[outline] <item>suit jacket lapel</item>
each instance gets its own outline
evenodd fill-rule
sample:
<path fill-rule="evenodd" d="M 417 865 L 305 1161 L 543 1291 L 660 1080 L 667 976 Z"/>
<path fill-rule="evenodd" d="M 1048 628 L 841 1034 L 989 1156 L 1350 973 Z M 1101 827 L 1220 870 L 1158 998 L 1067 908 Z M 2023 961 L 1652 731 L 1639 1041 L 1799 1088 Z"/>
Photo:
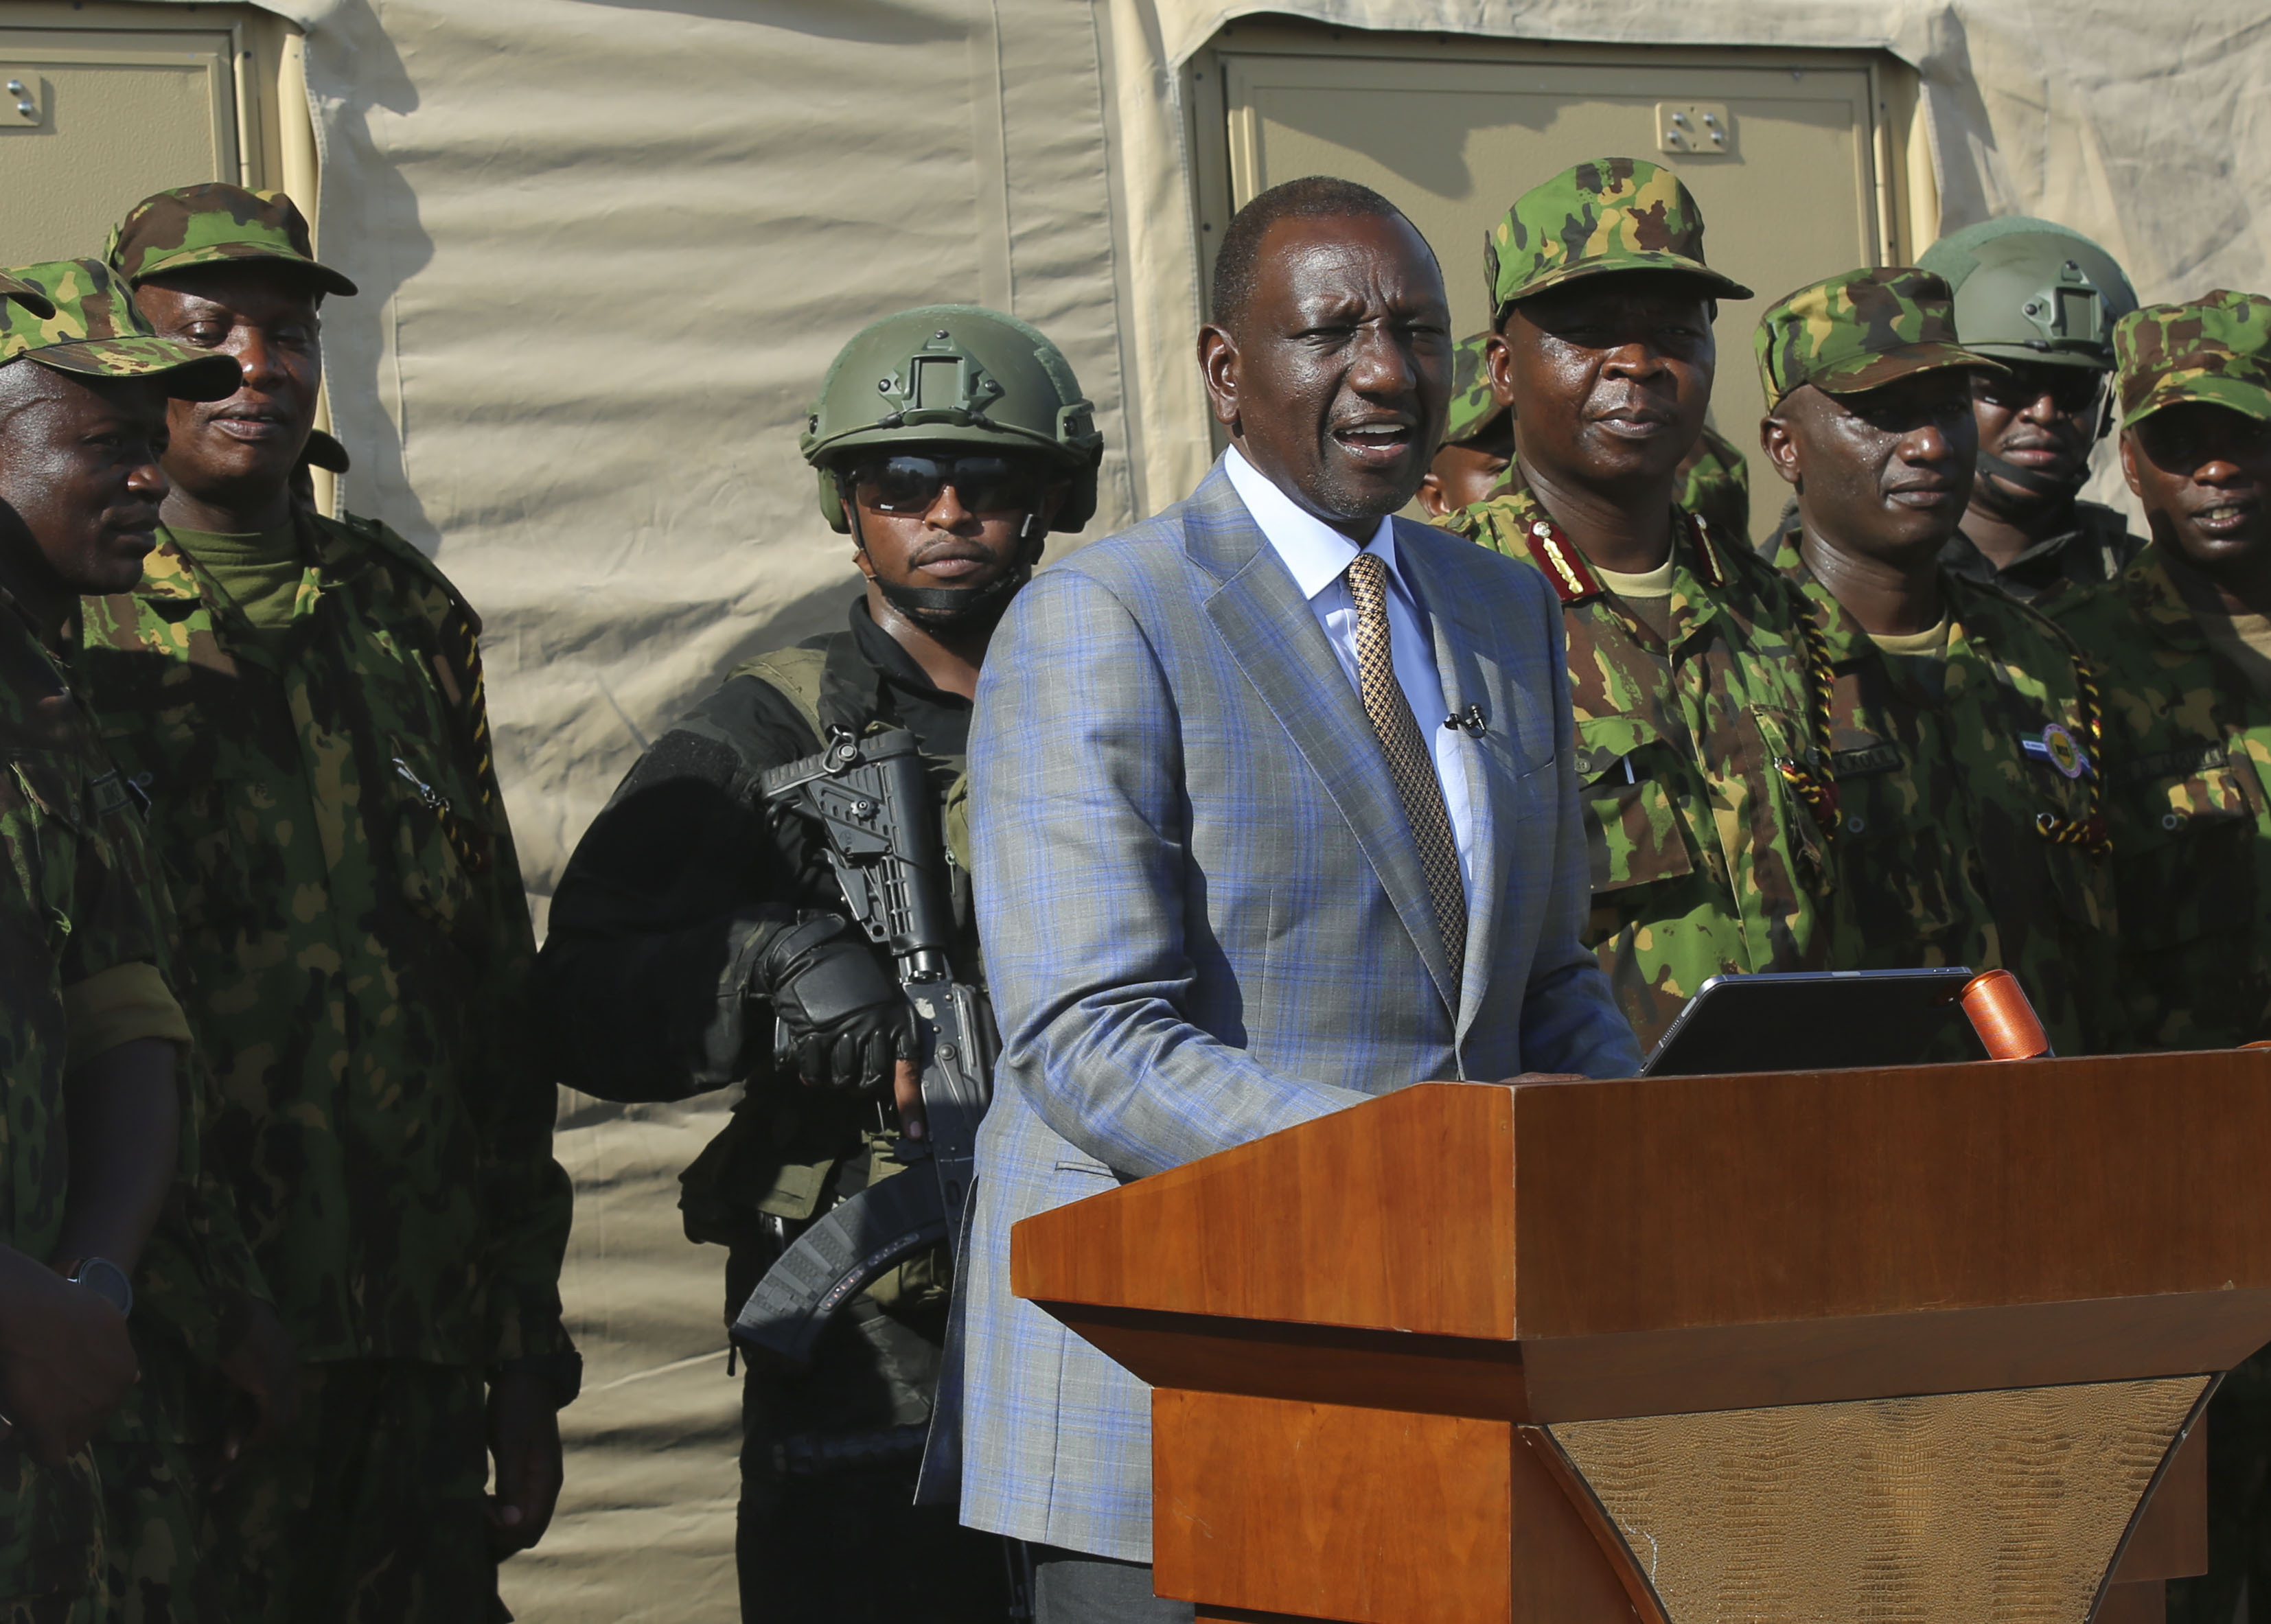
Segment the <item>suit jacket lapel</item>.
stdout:
<path fill-rule="evenodd" d="M 1185 546 L 1195 561 L 1222 584 L 1202 606 L 1230 653 L 1332 796 L 1425 961 L 1448 1009 L 1460 1009 L 1459 980 L 1444 953 L 1415 842 L 1370 722 L 1313 611 L 1218 466 L 1184 506 Z"/>
<path fill-rule="evenodd" d="M 1473 846 L 1467 949 L 1456 1026 L 1461 1040 L 1485 1003 L 1497 942 L 1507 915 L 1506 877 L 1515 872 L 1515 823 L 1502 811 L 1512 805 L 1513 780 L 1498 751 L 1474 747 L 1459 752 L 1467 770 Z M 1428 614 L 1439 672 L 1445 691 L 1445 714 L 1463 714 L 1470 704 L 1480 704 L 1489 726 L 1507 726 L 1513 719 L 1494 714 L 1494 703 L 1507 699 L 1502 674 L 1487 668 L 1479 652 L 1493 645 L 1495 633 L 1473 606 L 1476 600 L 1441 568 L 1441 549 L 1429 535 L 1412 536 L 1419 526 L 1398 523 L 1398 560 L 1404 578 Z"/>

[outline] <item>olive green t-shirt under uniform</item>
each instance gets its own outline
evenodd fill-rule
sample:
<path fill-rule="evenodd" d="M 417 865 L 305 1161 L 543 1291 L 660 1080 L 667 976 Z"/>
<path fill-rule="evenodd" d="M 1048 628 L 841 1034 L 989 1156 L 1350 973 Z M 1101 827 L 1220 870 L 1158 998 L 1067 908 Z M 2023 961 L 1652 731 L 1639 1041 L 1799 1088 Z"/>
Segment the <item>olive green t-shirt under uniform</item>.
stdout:
<path fill-rule="evenodd" d="M 1934 626 L 1913 634 L 1869 634 L 1871 642 L 1936 703 L 1946 690 L 1946 667 L 1951 632 L 1952 617 L 1945 613 Z"/>
<path fill-rule="evenodd" d="M 276 529 L 246 533 L 212 533 L 168 526 L 171 535 L 206 574 L 214 578 L 255 628 L 263 631 L 279 630 L 288 624 L 306 565 L 292 524 Z"/>
<path fill-rule="evenodd" d="M 1673 562 L 1668 550 L 1664 562 L 1653 570 L 1631 574 L 1609 570 L 1595 563 L 1592 567 L 1595 575 L 1604 587 L 1621 600 L 1637 618 L 1662 638 L 1669 639 L 1671 622 L 1671 597 L 1673 588 Z"/>

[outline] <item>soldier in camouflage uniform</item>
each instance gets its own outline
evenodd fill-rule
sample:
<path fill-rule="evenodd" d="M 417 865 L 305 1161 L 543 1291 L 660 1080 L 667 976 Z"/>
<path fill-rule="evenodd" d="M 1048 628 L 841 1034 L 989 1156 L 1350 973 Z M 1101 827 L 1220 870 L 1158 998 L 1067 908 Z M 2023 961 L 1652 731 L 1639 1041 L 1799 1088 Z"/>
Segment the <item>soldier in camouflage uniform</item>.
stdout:
<path fill-rule="evenodd" d="M 210 1069 L 193 1050 L 178 1074 L 178 1156 L 174 1183 L 133 1274 L 133 1337 L 142 1378 L 93 1447 L 108 1516 L 108 1585 L 121 1624 L 184 1624 L 204 1611 L 195 1556 L 205 1496 L 199 1479 L 211 1477 L 225 1450 L 231 1386 L 243 1389 L 261 1425 L 272 1425 L 288 1404 L 289 1361 L 269 1357 L 283 1342 L 274 1311 L 236 1221 L 233 1195 L 202 1153 L 220 1100 Z M 99 261 L 66 261 L 24 268 L 16 273 L 60 308 L 52 321 L 19 316 L 5 343 L 35 361 L 122 344 L 175 360 L 172 387 L 211 391 L 234 388 L 234 369 L 199 351 L 163 342 L 152 336 L 123 284 Z M 182 985 L 182 966 L 171 904 L 136 818 L 132 828 L 136 879 L 145 893 L 156 927 L 157 965 L 170 987 Z M 66 656 L 76 655 L 77 613 L 63 635 Z M 144 548 L 135 553 L 130 577 L 138 577 Z"/>
<path fill-rule="evenodd" d="M 2129 1046 L 2140 1048 L 2211 1048 L 2271 1038 L 2271 808 L 2263 783 L 2271 773 L 2271 655 L 2263 618 L 2271 609 L 2271 298 L 2221 290 L 2190 304 L 2148 306 L 2115 329 L 2124 473 L 2145 506 L 2153 540 L 2116 580 L 2053 605 L 2059 621 L 2103 667 L 2109 764 L 2107 806 L 2122 923 L 2121 957 Z"/>
<path fill-rule="evenodd" d="M 2147 306 L 2114 329 L 2122 467 L 2148 518 L 2151 540 L 2115 581 L 2061 600 L 2054 612 L 2104 668 L 2110 771 L 2108 804 L 2122 922 L 2120 962 L 2132 1044 L 2138 1048 L 2214 1048 L 2271 1038 L 2271 297 L 2219 289 L 2193 302 Z M 2271 1597 L 2271 1349 L 2262 1350 L 2227 1377 L 2209 1409 L 2209 1572 L 2167 1585 L 2170 1624 L 2230 1624 L 2244 1596 L 2251 1616 Z"/>
<path fill-rule="evenodd" d="M 957 797 L 972 696 L 993 626 L 1031 573 L 1048 530 L 1077 531 L 1092 513 L 1101 439 L 1069 368 L 1046 338 L 1014 318 L 970 306 L 901 311 L 857 334 L 832 364 L 802 442 L 830 526 L 851 534 L 867 590 L 852 604 L 849 629 L 755 659 L 648 749 L 579 843 L 553 902 L 540 979 L 569 1082 L 607 1099 L 677 1099 L 742 1082 L 730 1123 L 684 1175 L 682 1203 L 689 1238 L 729 1246 L 725 1312 L 729 1322 L 779 1252 L 840 1198 L 900 1169 L 888 1098 L 912 1099 L 908 1005 L 884 957 L 850 924 L 823 845 L 801 818 L 769 811 L 758 787 L 763 771 L 820 751 L 830 729 L 909 728 L 940 792 L 949 851 L 964 851 Z M 942 1248 L 917 1258 L 853 1300 L 824 1331 L 808 1374 L 751 1367 L 745 1378 L 738 1560 L 745 1620 L 970 1624 L 1006 1616 L 1002 1541 L 958 1525 L 953 1506 L 912 1504 L 937 1381 L 948 1293 Z M 965 863 L 951 867 L 961 935 L 955 974 L 982 987 Z M 775 1054 L 776 1018 L 794 1052 Z"/>
<path fill-rule="evenodd" d="M 240 387 L 224 400 L 172 411 L 164 522 L 138 584 L 88 600 L 81 671 L 115 752 L 151 799 L 154 838 L 173 886 L 197 990 L 189 1014 L 224 1098 L 212 1146 L 297 1352 L 301 1418 L 286 1435 L 236 1461 L 215 1502 L 209 1553 L 231 1620 L 475 1620 L 497 1614 L 495 1562 L 540 1536 L 559 1485 L 555 1407 L 573 1397 L 579 1368 L 561 1326 L 557 1285 L 570 1195 L 549 1148 L 555 1100 L 525 1007 L 534 950 L 513 846 L 490 760 L 474 615 L 430 561 L 379 525 L 315 517 L 289 490 L 317 398 L 317 302 L 354 285 L 311 258 L 305 220 L 282 196 L 211 184 L 146 198 L 114 234 L 108 257 L 159 332 L 232 361 Z M 497 1493 L 482 1494 L 492 1455 Z"/>
<path fill-rule="evenodd" d="M 130 1389 L 138 1363 L 128 1337 L 134 1275 L 163 1209 L 186 1204 L 174 1173 L 194 1141 L 182 1054 L 190 1029 L 162 967 L 164 921 L 136 807 L 66 667 L 79 591 L 109 589 L 138 577 L 166 483 L 156 465 L 169 392 L 211 396 L 230 386 L 212 359 L 150 336 L 123 291 L 97 263 L 68 262 L 0 278 L 0 845 L 11 883 L 0 888 L 0 1616 L 14 1624 L 90 1624 L 110 1616 L 103 1516 L 89 1443 L 108 1412 L 149 1398 Z"/>
<path fill-rule="evenodd" d="M 1737 536 L 1723 537 L 1676 504 L 1679 464 L 1699 439 L 1716 364 L 1709 319 L 1716 298 L 1751 296 L 1702 261 L 1702 223 L 1692 196 L 1670 171 L 1635 159 L 1605 159 L 1577 166 L 1517 199 L 1485 246 L 1496 325 L 1488 347 L 1493 389 L 1523 426 L 1517 461 L 1503 492 L 1444 521 L 1449 528 L 1541 570 L 1561 597 L 1593 866 L 1593 911 L 1588 935 L 1644 1048 L 1651 1044 L 1705 980 L 1718 973 L 1821 968 L 1830 945 L 1823 909 L 1830 884 L 1825 831 L 1808 808 L 1828 778 L 1822 722 L 1812 697 L 1799 596 Z"/>
<path fill-rule="evenodd" d="M 2079 498 L 2094 447 L 2111 425 L 2106 387 L 2114 364 L 2111 334 L 2118 319 L 2137 307 L 2136 295 L 2118 262 L 2089 238 L 2047 220 L 2013 215 L 1977 224 L 1939 240 L 1920 257 L 1920 266 L 1944 278 L 1954 293 L 1955 327 L 1967 348 L 2003 363 L 2004 373 L 1975 375 L 1972 386 L 1979 443 L 1971 500 L 1960 532 L 1948 540 L 1942 561 L 1953 572 L 2040 606 L 2051 595 L 2114 577 L 2141 547 L 2119 512 Z"/>
<path fill-rule="evenodd" d="M 1454 350 L 1452 396 L 1441 445 L 1421 485 L 1416 500 L 1430 517 L 1438 520 L 1489 497 L 1503 481 L 1515 457 L 1514 421 L 1510 409 L 1494 397 L 1484 355 L 1491 334 L 1487 330 L 1462 340 Z"/>
<path fill-rule="evenodd" d="M 1928 271 L 1896 268 L 1850 272 L 1792 292 L 1763 314 L 1755 343 L 1768 410 L 1761 437 L 1773 466 L 1798 491 L 1799 528 L 1776 562 L 1799 585 L 1821 627 L 1832 731 L 1838 902 L 1834 968 L 1873 969 L 1960 965 L 2010 970 L 2023 985 L 2059 1053 L 2103 1053 L 2118 1041 L 2110 951 L 2114 920 L 2103 816 L 2100 703 L 2080 650 L 2046 619 L 1997 590 L 1947 570 L 1940 559 L 1969 497 L 1974 430 L 1970 376 L 2000 367 L 1958 345 L 1947 284 Z"/>

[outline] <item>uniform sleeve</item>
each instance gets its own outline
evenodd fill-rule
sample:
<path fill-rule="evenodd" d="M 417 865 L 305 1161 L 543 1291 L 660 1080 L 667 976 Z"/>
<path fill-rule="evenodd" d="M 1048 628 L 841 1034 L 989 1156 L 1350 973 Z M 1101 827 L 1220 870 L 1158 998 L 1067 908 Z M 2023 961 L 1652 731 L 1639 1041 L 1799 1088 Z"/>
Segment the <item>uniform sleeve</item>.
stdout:
<path fill-rule="evenodd" d="M 568 1352 L 558 1284 L 572 1212 L 572 1186 L 551 1151 L 558 1096 L 539 1039 L 532 1003 L 535 947 L 520 870 L 501 799 L 492 799 L 493 861 L 484 881 L 492 921 L 494 952 L 471 1005 L 473 1031 L 458 1074 L 487 1091 L 476 1102 L 475 1119 L 483 1128 L 481 1176 L 486 1240 L 483 1276 L 488 1295 L 490 1362 Z"/>
<path fill-rule="evenodd" d="M 1523 1070 L 1571 1073 L 1598 1078 L 1624 1077 L 1636 1074 L 1642 1062 L 1632 1030 L 1619 1011 L 1597 956 L 1582 940 L 1590 907 L 1590 865 L 1584 816 L 1576 776 L 1575 723 L 1568 689 L 1563 615 L 1551 593 L 1541 590 L 1538 640 L 1544 646 L 1556 729 L 1555 751 L 1558 808 L 1552 885 L 1542 920 L 1521 1015 L 1521 1054 Z"/>
<path fill-rule="evenodd" d="M 204 1362 L 214 1362 L 230 1352 L 223 1344 L 231 1314 L 249 1300 L 273 1305 L 274 1300 L 241 1225 L 233 1185 L 213 1166 L 205 1144 L 220 1107 L 218 1079 L 193 1051 L 183 1069 L 183 1175 L 177 1185 L 181 1207 L 178 1227 L 186 1233 L 186 1289 L 168 1292 L 164 1310 Z M 145 1252 L 144 1282 L 137 1288 L 146 1299 L 156 1287 L 150 1277 L 159 1269 L 158 1259 Z M 177 1225 L 170 1219 L 160 1222 L 160 1238 Z"/>
<path fill-rule="evenodd" d="M 152 1038 L 185 1044 L 191 1040 L 186 1016 L 154 964 L 131 962 L 113 965 L 61 990 L 67 1027 L 67 1065 L 75 1068 L 128 1042 Z"/>
<path fill-rule="evenodd" d="M 462 723 L 466 775 L 475 785 L 488 858 L 473 879 L 488 947 L 473 970 L 477 983 L 466 989 L 463 1048 L 455 1066 L 480 1138 L 480 1174 L 484 1241 L 480 1275 L 487 1303 L 487 1363 L 569 1352 L 558 1285 L 572 1213 L 572 1186 L 551 1151 L 558 1099 L 535 1017 L 532 990 L 536 950 L 525 886 L 491 750 L 476 619 L 453 592 L 428 597 L 441 640 L 436 681 L 443 697 Z"/>
<path fill-rule="evenodd" d="M 766 818 L 755 799 L 759 773 L 818 749 L 808 730 L 766 703 L 771 690 L 753 678 L 740 678 L 658 740 L 637 762 L 576 847 L 553 900 L 538 976 L 540 1009 L 563 1081 L 598 1098 L 625 1101 L 682 1099 L 742 1079 L 770 1065 L 771 1026 L 748 999 L 751 965 L 767 941 L 816 899 L 811 871 L 818 858 L 799 828 Z"/>

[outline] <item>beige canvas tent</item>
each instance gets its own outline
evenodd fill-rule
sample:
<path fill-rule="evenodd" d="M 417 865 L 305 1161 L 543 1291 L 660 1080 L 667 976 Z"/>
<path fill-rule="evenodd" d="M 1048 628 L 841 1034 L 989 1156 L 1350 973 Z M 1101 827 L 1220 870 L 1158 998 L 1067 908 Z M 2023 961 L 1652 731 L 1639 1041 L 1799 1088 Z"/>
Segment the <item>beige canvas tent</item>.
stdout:
<path fill-rule="evenodd" d="M 2181 7 L 2077 0 L 1278 0 L 1267 15 L 1233 0 L 266 0 L 260 4 L 0 0 L 0 262 L 96 251 L 108 222 L 153 188 L 221 176 L 320 194 L 320 250 L 364 289 L 326 311 L 331 421 L 356 459 L 334 499 L 385 519 L 436 555 L 483 610 L 499 752 L 539 908 L 577 833 L 645 740 L 741 657 L 837 622 L 853 590 L 845 543 L 823 526 L 793 439 L 806 401 L 840 339 L 873 315 L 919 302 L 976 299 L 1035 321 L 1069 353 L 1110 443 L 1095 535 L 1177 498 L 1213 451 L 1189 354 L 1212 239 L 1238 203 L 1275 180 L 1324 168 L 1381 186 L 1431 235 L 1466 325 L 1482 322 L 1478 237 L 1512 194 L 1567 162 L 1608 151 L 1662 158 L 1688 175 L 1710 220 L 1710 255 L 1768 295 L 1852 264 L 1912 256 L 1942 230 L 2003 212 L 2044 212 L 2099 237 L 2127 264 L 2148 298 L 2271 284 L 2271 34 L 2258 4 L 2212 0 Z M 712 1130 L 723 1101 L 626 1111 L 565 1098 L 559 1147 L 579 1197 L 565 1292 L 590 1364 L 585 1398 L 568 1415 L 570 1483 L 550 1539 L 509 1567 L 507 1595 L 526 1620 L 730 1620 L 735 1410 L 719 1322 L 719 1258 L 679 1238 L 674 1176 Z M 1745 439 L 1757 407 L 1745 306 L 1723 313 L 1719 426 Z M 1675 112 L 1717 114 L 1724 145 L 1681 147 Z"/>

